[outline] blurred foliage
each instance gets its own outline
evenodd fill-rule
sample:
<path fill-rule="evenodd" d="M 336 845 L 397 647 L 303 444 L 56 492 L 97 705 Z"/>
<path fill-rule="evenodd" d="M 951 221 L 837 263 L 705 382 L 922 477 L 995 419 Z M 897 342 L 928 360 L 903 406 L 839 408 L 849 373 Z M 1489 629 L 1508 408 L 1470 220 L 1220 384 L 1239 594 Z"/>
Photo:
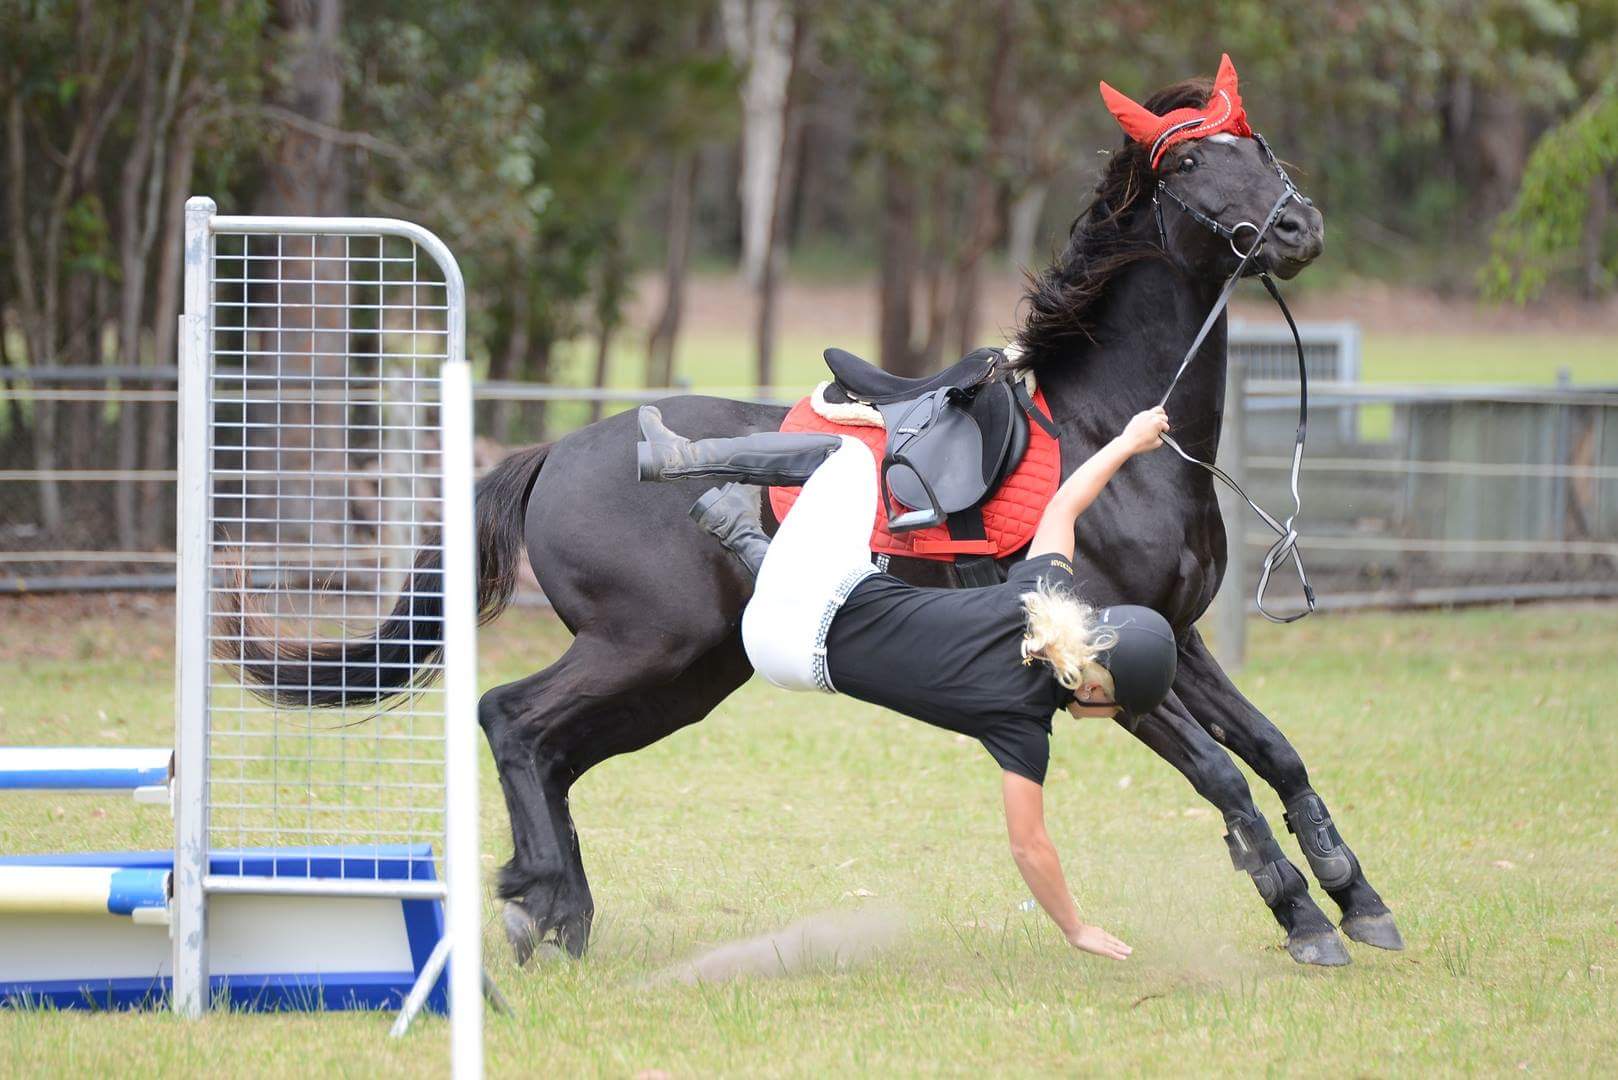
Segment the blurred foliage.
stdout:
<path fill-rule="evenodd" d="M 1168 82 L 1212 71 L 1222 50 L 1235 57 L 1250 115 L 1329 216 L 1335 267 L 1468 283 L 1499 218 L 1483 283 L 1489 294 L 1527 298 L 1571 271 L 1597 176 L 1613 171 L 1618 108 L 1611 72 L 1618 57 L 1618 0 L 1235 0 L 1124 5 L 1078 0 L 1014 0 L 1008 60 L 1010 104 L 999 132 L 988 106 L 995 73 L 996 5 L 970 0 L 798 0 L 810 37 L 804 154 L 838 159 L 803 198 L 836 205 L 794 242 L 819 251 L 870 252 L 885 212 L 879 175 L 886 160 L 912 168 L 924 207 L 918 233 L 925 262 L 956 257 L 981 177 L 993 180 L 999 214 L 1030 190 L 1050 191 L 1039 236 L 1044 248 L 1085 200 L 1103 153 L 1120 139 L 1095 90 L 1102 77 L 1139 99 Z M 704 205 L 733 204 L 740 71 L 712 35 L 718 0 L 505 0 L 447 5 L 418 0 L 351 0 L 340 6 L 342 121 L 331 134 L 350 156 L 352 209 L 426 220 L 455 248 L 473 285 L 472 335 L 482 360 L 521 351 L 512 377 L 543 377 L 552 343 L 612 331 L 628 293 L 623 279 L 660 249 L 669 162 L 682 150 L 704 145 Z M 290 121 L 271 107 L 287 90 L 289 43 L 277 16 L 292 0 L 199 0 L 182 23 L 182 3 L 0 0 L 0 100 L 23 159 L 17 196 L 0 199 L 0 305 L 11 309 L 20 289 L 13 256 L 18 235 L 32 241 L 36 259 L 54 242 L 62 281 L 116 279 L 120 164 L 137 122 L 122 86 L 153 24 L 180 56 L 197 147 L 185 187 L 214 194 L 226 210 L 252 209 L 265 187 L 269 153 Z M 100 156 L 65 176 L 68 141 L 92 109 L 105 110 Z M 705 214 L 697 251 L 735 251 L 735 221 Z"/>
<path fill-rule="evenodd" d="M 1583 252 L 1592 211 L 1592 185 L 1610 200 L 1610 187 L 1594 183 L 1618 170 L 1618 76 L 1613 76 L 1576 113 L 1541 139 L 1528 162 L 1522 186 L 1516 201 L 1495 227 L 1490 260 L 1480 272 L 1479 281 L 1486 295 L 1525 303 L 1540 295 L 1558 271 L 1566 271 L 1579 253 L 1594 258 L 1594 286 L 1608 289 L 1618 274 L 1618 252 L 1605 250 L 1605 235 L 1593 237 L 1596 252 Z"/>
<path fill-rule="evenodd" d="M 585 7 L 563 0 L 449 6 L 423 2 L 378 2 L 353 5 L 348 16 L 356 58 L 350 125 L 385 136 L 406 152 L 368 157 L 364 174 L 364 200 L 391 213 L 431 221 L 468 267 L 469 280 L 501 283 L 474 312 L 475 332 L 493 354 L 504 347 L 519 321 L 538 356 L 551 343 L 591 329 L 585 318 L 612 325 L 620 318 L 622 231 L 662 160 L 680 146 L 731 133 L 735 74 L 727 58 L 693 49 L 687 28 L 707 11 L 700 0 L 672 0 L 649 6 L 630 0 L 600 0 Z"/>

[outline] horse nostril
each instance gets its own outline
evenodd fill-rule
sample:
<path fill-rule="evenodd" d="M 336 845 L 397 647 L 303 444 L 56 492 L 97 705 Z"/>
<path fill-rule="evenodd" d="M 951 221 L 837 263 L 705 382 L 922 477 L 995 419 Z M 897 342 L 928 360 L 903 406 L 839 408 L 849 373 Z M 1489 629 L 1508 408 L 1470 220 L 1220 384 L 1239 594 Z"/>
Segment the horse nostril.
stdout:
<path fill-rule="evenodd" d="M 1276 222 L 1275 229 L 1277 233 L 1289 239 L 1296 239 L 1303 231 L 1303 226 L 1295 215 L 1284 215 Z"/>

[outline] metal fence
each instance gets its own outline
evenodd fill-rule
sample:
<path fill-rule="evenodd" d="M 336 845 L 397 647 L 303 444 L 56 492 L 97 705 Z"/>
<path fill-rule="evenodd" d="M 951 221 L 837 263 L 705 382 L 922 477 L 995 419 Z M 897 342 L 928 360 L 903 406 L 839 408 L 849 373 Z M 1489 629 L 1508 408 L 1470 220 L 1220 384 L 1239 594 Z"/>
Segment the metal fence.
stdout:
<path fill-rule="evenodd" d="M 1322 610 L 1440 606 L 1528 600 L 1618 598 L 1618 387 L 1470 387 L 1368 386 L 1330 383 L 1311 385 L 1309 441 L 1301 475 L 1301 547 Z M 1290 508 L 1289 473 L 1298 400 L 1295 382 L 1247 380 L 1241 362 L 1231 364 L 1230 400 L 1244 400 L 1244 410 L 1228 413 L 1219 459 L 1259 502 L 1273 511 Z M 1221 492 L 1232 558 L 1218 603 L 1220 650 L 1228 663 L 1239 663 L 1244 649 L 1243 616 L 1251 613 L 1262 553 L 1275 539 L 1247 508 Z M 1294 580 L 1281 573 L 1266 603 L 1282 610 L 1303 603 Z"/>
<path fill-rule="evenodd" d="M 0 592 L 45 591 L 74 588 L 172 588 L 174 583 L 175 449 L 178 368 L 61 366 L 35 369 L 0 368 Z"/>
<path fill-rule="evenodd" d="M 1618 594 L 1618 387 L 1405 387 L 1356 384 L 1358 336 L 1341 327 L 1315 326 L 1305 343 L 1312 375 L 1309 448 L 1302 474 L 1304 552 L 1324 607 L 1413 606 Z M 24 446 L 11 442 L 0 465 L 0 591 L 172 586 L 172 537 L 131 550 L 122 544 L 113 488 L 133 477 L 169 517 L 172 513 L 172 469 L 120 469 L 115 458 L 65 459 L 52 474 L 64 511 L 60 532 L 42 526 L 43 479 Z M 1232 341 L 1232 373 L 1263 373 L 1227 398 L 1246 406 L 1228 413 L 1227 432 L 1240 436 L 1241 455 L 1227 439 L 1219 461 L 1240 471 L 1265 506 L 1288 506 L 1286 476 L 1296 404 L 1295 361 L 1271 354 L 1261 329 L 1249 325 Z M 685 389 L 602 390 L 487 382 L 475 388 L 478 429 L 493 438 L 479 443 L 479 467 L 488 467 L 512 444 L 567 431 L 600 415 Z M 25 382 L 12 372 L 11 408 L 43 392 L 65 404 L 94 401 L 104 430 L 116 434 L 119 401 L 136 408 L 172 407 L 172 374 L 144 368 L 140 374 L 55 370 Z M 1230 516 L 1241 591 L 1250 599 L 1258 553 L 1269 541 L 1255 518 Z M 755 398 L 750 388 L 706 391 Z M 803 391 L 781 389 L 782 400 Z"/>

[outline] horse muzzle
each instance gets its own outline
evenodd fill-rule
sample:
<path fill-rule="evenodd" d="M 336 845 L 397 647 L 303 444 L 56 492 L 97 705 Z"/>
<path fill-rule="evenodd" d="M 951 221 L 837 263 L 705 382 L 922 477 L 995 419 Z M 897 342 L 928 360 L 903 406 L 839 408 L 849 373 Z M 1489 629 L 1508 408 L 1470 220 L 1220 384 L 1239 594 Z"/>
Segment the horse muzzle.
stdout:
<path fill-rule="evenodd" d="M 1323 217 L 1310 206 L 1296 210 L 1290 209 L 1275 222 L 1260 254 L 1268 271 L 1276 277 L 1286 280 L 1293 278 L 1322 254 L 1326 248 Z"/>

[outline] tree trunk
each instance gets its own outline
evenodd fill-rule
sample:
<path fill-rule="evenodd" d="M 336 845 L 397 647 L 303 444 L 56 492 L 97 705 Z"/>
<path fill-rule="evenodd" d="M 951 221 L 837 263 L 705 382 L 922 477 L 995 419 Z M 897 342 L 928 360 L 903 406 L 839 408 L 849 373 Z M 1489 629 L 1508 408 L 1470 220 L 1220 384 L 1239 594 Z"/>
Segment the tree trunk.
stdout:
<path fill-rule="evenodd" d="M 913 345 L 912 320 L 918 265 L 915 180 L 912 169 L 895 154 L 890 152 L 884 155 L 882 165 L 882 209 L 879 274 L 879 362 L 887 370 L 908 377 L 921 374 L 923 369 Z"/>
<path fill-rule="evenodd" d="M 72 236 L 67 226 L 80 200 L 98 176 L 99 152 L 134 78 L 133 64 L 116 80 L 111 76 L 126 29 L 119 19 L 97 19 L 87 4 L 76 24 L 78 36 L 72 70 L 63 74 L 63 82 L 73 84 L 72 117 L 64 130 L 53 130 L 47 168 L 55 168 L 55 182 L 47 196 L 30 205 L 25 196 L 29 183 L 26 145 L 28 119 L 19 87 L 11 84 L 7 108 L 7 212 L 18 315 L 31 367 L 46 368 L 60 365 L 59 349 L 88 351 L 81 341 L 64 344 L 64 325 L 82 330 L 96 299 L 74 283 L 80 274 L 63 275 L 64 245 Z M 64 428 L 73 425 L 72 409 L 59 409 L 54 401 L 34 400 L 33 467 L 48 473 L 57 469 L 64 456 L 58 445 L 58 419 L 65 416 Z M 46 477 L 37 486 L 42 527 L 48 532 L 59 532 L 65 520 L 59 481 Z M 80 290 L 69 299 L 79 307 L 79 322 L 64 314 L 64 292 L 71 293 Z M 40 238 L 37 258 L 31 232 Z"/>
<path fill-rule="evenodd" d="M 21 396 L 17 394 L 18 382 L 11 377 L 14 366 L 5 316 L 7 310 L 5 294 L 0 290 L 0 385 L 6 392 L 5 443 L 20 450 L 30 433 L 28 417 L 22 406 Z"/>
<path fill-rule="evenodd" d="M 190 184 L 195 155 L 198 117 L 188 110 L 178 116 L 168 154 L 162 202 L 166 210 L 160 246 L 160 260 L 154 304 L 153 363 L 160 366 L 177 365 L 177 341 L 184 231 L 184 199 Z M 167 402 L 154 402 L 148 406 L 143 455 L 143 469 L 154 472 L 172 467 L 174 410 Z M 147 479 L 142 486 L 139 535 L 142 548 L 157 545 L 173 521 L 174 505 L 161 494 L 168 486 L 160 480 Z M 162 389 L 157 383 L 151 389 Z"/>
<path fill-rule="evenodd" d="M 1586 297 L 1593 300 L 1600 296 L 1606 284 L 1606 271 L 1603 258 L 1603 249 L 1612 198 L 1611 173 L 1601 172 L 1592 178 L 1589 186 L 1588 209 L 1580 244 L 1580 261 L 1582 273 L 1582 287 Z"/>
<path fill-rule="evenodd" d="M 958 258 L 953 293 L 954 316 L 952 337 L 957 347 L 956 355 L 964 355 L 976 348 L 981 260 L 992 246 L 997 234 L 997 195 L 999 187 L 997 173 L 1005 140 L 1011 127 L 1012 44 L 1015 16 L 1014 0 L 999 0 L 995 16 L 995 36 L 986 99 L 987 146 L 974 171 L 966 241 Z"/>
<path fill-rule="evenodd" d="M 1035 246 L 1038 241 L 1039 227 L 1049 190 L 1049 183 L 1042 180 L 1030 184 L 1012 203 L 1009 216 L 1008 257 L 1013 266 L 1019 269 L 1032 269 L 1035 263 Z"/>
<path fill-rule="evenodd" d="M 939 367 L 945 341 L 952 301 L 951 292 L 955 277 L 948 272 L 954 261 L 951 238 L 957 235 L 958 218 L 950 178 L 944 170 L 934 174 L 928 209 L 931 221 L 924 263 L 924 276 L 926 287 L 926 315 L 925 334 L 917 362 L 922 372 L 934 371 Z"/>
<path fill-rule="evenodd" d="M 142 311 L 147 293 L 146 261 L 150 248 L 142 243 L 144 198 L 149 180 L 148 174 L 159 135 L 158 46 L 149 10 L 139 20 L 140 39 L 134 63 L 139 70 L 135 134 L 126 152 L 120 178 L 116 228 L 120 276 L 118 312 L 116 320 L 117 362 L 122 367 L 138 367 L 143 328 Z M 127 477 L 114 483 L 113 511 L 119 546 L 127 551 L 137 547 L 136 508 L 136 480 Z M 116 461 L 119 468 L 132 469 L 137 461 L 137 419 L 142 407 L 132 402 L 121 402 L 118 409 L 116 436 Z M 118 380 L 118 385 L 139 387 L 139 382 Z"/>
<path fill-rule="evenodd" d="M 504 348 L 493 350 L 490 357 L 490 381 L 501 382 L 513 380 L 521 370 L 529 348 L 531 319 L 528 278 L 520 269 L 512 273 L 507 304 L 510 312 L 509 325 Z M 512 432 L 517 416 L 517 402 L 506 397 L 495 400 L 490 415 L 489 435 L 504 445 L 512 439 Z"/>
<path fill-rule="evenodd" d="M 141 344 L 146 338 L 145 304 L 149 289 L 151 255 L 164 217 L 164 191 L 169 165 L 168 146 L 181 93 L 194 0 L 188 0 L 180 6 L 178 21 L 173 27 L 162 26 L 148 13 L 141 20 L 142 46 L 138 53 L 140 95 L 139 114 L 135 138 L 127 153 L 121 178 L 118 229 L 121 278 L 117 323 L 118 363 L 126 367 L 142 366 Z M 123 402 L 118 410 L 117 459 L 119 468 L 136 469 L 140 461 L 139 423 L 143 418 L 149 427 L 160 418 L 154 405 Z M 141 531 L 137 507 L 138 481 L 131 477 L 116 482 L 114 505 L 120 545 L 130 550 L 140 546 Z M 167 71 L 161 65 L 164 42 L 169 43 Z M 133 380 L 134 388 L 150 388 L 146 381 Z M 183 201 L 177 193 L 169 201 L 178 207 Z"/>
<path fill-rule="evenodd" d="M 799 67 L 806 36 L 804 20 L 795 20 L 791 37 L 788 60 L 789 75 L 782 109 L 776 174 L 767 230 L 762 274 L 758 289 L 756 335 L 757 364 L 755 381 L 761 392 L 774 385 L 778 286 L 784 266 L 784 241 L 795 164 L 791 151 L 797 144 L 794 131 L 798 101 L 802 91 Z"/>
<path fill-rule="evenodd" d="M 44 367 L 56 364 L 53 319 L 47 314 L 44 294 L 54 291 L 54 284 L 43 281 L 34 259 L 24 198 L 27 174 L 25 123 L 21 97 L 15 89 L 7 105 L 7 206 L 18 318 L 30 367 Z M 31 429 L 33 467 L 38 470 L 51 471 L 57 466 L 56 429 L 57 410 L 53 401 L 35 399 Z M 48 475 L 37 484 L 41 526 L 47 533 L 59 530 L 63 516 L 59 483 Z"/>
<path fill-rule="evenodd" d="M 796 22 L 785 0 L 722 0 L 721 15 L 727 45 L 736 62 L 747 70 L 742 89 L 744 117 L 739 193 L 742 210 L 742 268 L 747 284 L 757 287 L 763 279 L 772 244 L 773 221 L 783 166 L 788 89 L 795 63 Z"/>
<path fill-rule="evenodd" d="M 600 420 L 604 411 L 604 402 L 600 394 L 607 386 L 610 370 L 611 342 L 621 316 L 621 302 L 624 291 L 625 268 L 623 264 L 621 236 L 615 233 L 607 242 L 603 253 L 600 284 L 597 291 L 596 312 L 596 335 L 592 385 L 598 393 L 591 403 L 590 423 Z"/>
<path fill-rule="evenodd" d="M 62 312 L 65 332 L 61 340 L 59 363 L 82 367 L 97 365 L 101 359 L 95 346 L 99 344 L 98 309 L 95 296 L 96 278 L 87 271 L 74 271 L 68 278 Z M 71 470 L 90 466 L 89 455 L 95 442 L 94 427 L 97 421 L 96 404 L 81 400 L 62 403 L 62 463 Z"/>
<path fill-rule="evenodd" d="M 649 387 L 666 387 L 672 385 L 675 352 L 682 318 L 692 232 L 697 155 L 694 149 L 686 149 L 676 154 L 671 175 L 666 240 L 663 304 L 648 341 L 644 382 Z"/>
<path fill-rule="evenodd" d="M 554 328 L 548 326 L 534 327 L 530 320 L 529 325 L 533 344 L 524 357 L 523 380 L 532 383 L 548 382 L 554 346 Z M 550 411 L 547 402 L 542 400 L 534 402 L 524 410 L 524 416 L 530 422 L 523 441 L 536 443 L 547 441 Z"/>
<path fill-rule="evenodd" d="M 258 373 L 275 375 L 280 401 L 253 408 L 255 456 L 250 469 L 272 479 L 258 481 L 248 518 L 268 520 L 282 541 L 336 543 L 348 538 L 341 526 L 310 524 L 346 520 L 347 502 L 342 474 L 349 468 L 344 443 L 348 411 L 340 401 L 322 400 L 317 390 L 339 387 L 347 353 L 344 242 L 340 237 L 292 238 L 252 250 L 259 254 L 280 253 L 279 259 L 254 263 L 256 273 L 277 275 L 275 327 L 257 335 Z M 343 99 L 341 30 L 343 14 L 342 0 L 280 0 L 282 67 L 287 73 L 277 101 L 283 107 L 324 127 L 340 126 Z M 261 214 L 332 216 L 346 209 L 345 149 L 308 129 L 286 125 L 269 155 Z M 285 483 L 281 474 L 314 474 L 307 483 Z"/>

